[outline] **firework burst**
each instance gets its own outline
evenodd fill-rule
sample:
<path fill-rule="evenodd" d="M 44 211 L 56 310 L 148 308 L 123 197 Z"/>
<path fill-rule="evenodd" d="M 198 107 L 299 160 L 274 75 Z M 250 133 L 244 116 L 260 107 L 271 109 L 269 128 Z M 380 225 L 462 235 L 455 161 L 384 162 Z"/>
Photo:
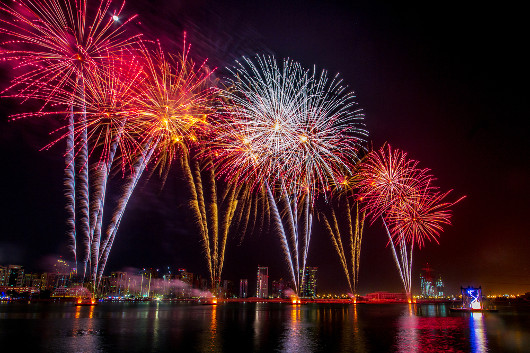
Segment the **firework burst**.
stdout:
<path fill-rule="evenodd" d="M 428 170 L 418 168 L 418 162 L 407 158 L 407 154 L 399 150 L 392 151 L 391 146 L 382 146 L 378 151 L 371 151 L 361 164 L 360 171 L 360 197 L 366 204 L 365 208 L 372 217 L 372 222 L 381 217 L 389 239 L 389 243 L 406 292 L 410 299 L 412 276 L 412 267 L 413 251 L 415 243 L 420 249 L 424 244 L 426 240 L 433 240 L 437 243 L 444 224 L 450 224 L 451 212 L 449 208 L 462 199 L 450 202 L 443 201 L 449 193 L 440 193 L 437 188 L 433 186 L 433 179 Z"/>
<path fill-rule="evenodd" d="M 212 149 L 221 175 L 240 182 L 252 182 L 257 187 L 265 186 L 271 207 L 272 218 L 280 235 L 282 247 L 290 268 L 294 286 L 298 287 L 300 270 L 304 271 L 310 239 L 312 223 L 312 208 L 316 193 L 328 187 L 329 180 L 335 180 L 340 170 L 349 170 L 357 155 L 367 133 L 362 124 L 363 116 L 354 101 L 354 94 L 347 91 L 340 78 L 336 76 L 330 79 L 325 70 L 320 73 L 303 69 L 301 65 L 288 59 L 279 64 L 273 56 L 258 56 L 253 60 L 245 58 L 231 69 L 232 77 L 227 80 L 227 88 L 219 93 L 224 101 L 223 114 L 219 119 L 222 123 Z M 280 205 L 283 205 L 284 215 L 280 215 Z"/>

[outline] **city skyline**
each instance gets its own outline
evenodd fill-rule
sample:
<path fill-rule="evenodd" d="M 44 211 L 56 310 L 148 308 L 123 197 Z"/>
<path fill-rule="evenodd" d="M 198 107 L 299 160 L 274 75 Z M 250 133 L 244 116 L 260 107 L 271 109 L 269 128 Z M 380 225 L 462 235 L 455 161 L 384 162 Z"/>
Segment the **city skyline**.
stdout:
<path fill-rule="evenodd" d="M 440 245 L 430 244 L 414 255 L 413 287 L 419 288 L 420 265 L 428 261 L 441 272 L 454 291 L 461 286 L 482 285 L 484 292 L 520 292 L 530 288 L 529 265 L 526 255 L 530 247 L 523 216 L 528 212 L 529 148 L 524 129 L 518 128 L 522 118 L 522 95 L 517 89 L 517 70 L 516 21 L 505 28 L 489 26 L 493 9 L 483 8 L 486 16 L 475 15 L 473 6 L 465 5 L 455 12 L 448 5 L 434 15 L 425 8 L 400 7 L 384 3 L 349 6 L 342 4 L 311 4 L 301 10 L 291 3 L 276 11 L 272 5 L 251 5 L 237 2 L 215 11 L 235 14 L 223 25 L 237 27 L 237 15 L 245 18 L 238 29 L 228 35 L 235 40 L 257 39 L 259 49 L 273 52 L 279 57 L 293 57 L 305 64 L 328 68 L 331 73 L 340 72 L 358 97 L 375 148 L 387 141 L 393 146 L 403 149 L 435 173 L 441 186 L 468 197 L 454 208 L 453 226 L 446 228 L 440 239 Z M 3 187 L 0 253 L 2 263 L 28 263 L 32 267 L 42 266 L 48 256 L 64 254 L 66 244 L 62 189 L 64 164 L 61 148 L 38 151 L 49 142 L 49 122 L 32 119 L 7 123 L 7 115 L 23 110 L 16 101 L 2 99 L 1 143 L 2 183 Z M 149 263 L 156 267 L 169 263 L 189 263 L 194 272 L 207 276 L 201 247 L 183 206 L 182 183 L 171 173 L 163 188 L 154 175 L 148 184 L 144 179 L 132 198 L 110 258 L 108 272 Z M 277 235 L 269 232 L 247 236 L 243 241 L 238 234 L 231 234 L 223 277 L 255 278 L 253 263 L 267 263 L 272 272 L 288 276 Z M 400 291 L 400 284 L 381 223 L 366 228 L 361 255 L 359 289 L 362 293 L 377 290 Z M 161 40 L 175 49 L 180 41 L 181 30 L 186 28 L 192 41 L 201 36 L 189 24 L 203 21 L 194 12 L 207 4 L 180 7 L 182 17 L 175 18 L 168 2 L 155 1 L 161 12 L 154 15 L 144 11 L 144 1 L 127 1 L 127 7 L 148 23 L 160 23 L 151 30 L 161 32 Z M 345 291 L 346 285 L 339 261 L 324 230 L 317 223 L 307 261 L 326 275 L 319 284 L 337 291 Z M 233 58 L 214 54 L 223 50 L 204 45 L 198 40 L 194 48 L 218 64 L 233 64 Z M 333 25 L 321 26 L 318 17 L 321 12 L 333 20 Z M 2 89 L 12 73 L 2 65 Z M 341 32 L 348 29 L 357 35 L 348 41 Z M 452 18 L 455 25 L 447 27 L 444 18 Z M 306 35 L 304 21 L 313 29 Z M 216 32 L 212 24 L 204 33 Z M 166 33 L 161 23 L 174 30 Z M 468 38 L 476 39 L 469 48 Z M 215 17 L 213 11 L 205 16 Z"/>

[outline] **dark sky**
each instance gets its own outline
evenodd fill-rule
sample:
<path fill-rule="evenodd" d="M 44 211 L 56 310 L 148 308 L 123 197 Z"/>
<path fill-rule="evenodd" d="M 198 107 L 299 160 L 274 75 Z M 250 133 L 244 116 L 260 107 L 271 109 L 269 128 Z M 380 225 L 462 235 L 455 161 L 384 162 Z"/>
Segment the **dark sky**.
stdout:
<path fill-rule="evenodd" d="M 414 256 L 414 287 L 418 286 L 419 269 L 428 261 L 443 276 L 450 291 L 456 291 L 460 285 L 482 285 L 486 294 L 530 292 L 530 235 L 528 229 L 530 168 L 527 107 L 523 103 L 527 57 L 522 54 L 527 42 L 521 9 L 482 4 L 476 6 L 460 1 L 391 4 L 379 1 L 356 2 L 314 1 L 224 1 L 128 0 L 127 11 L 140 14 L 143 29 L 149 37 L 160 38 L 167 49 L 178 50 L 183 30 L 187 31 L 195 54 L 220 67 L 231 63 L 236 57 L 260 51 L 294 59 L 309 67 L 313 65 L 340 73 L 346 82 L 357 93 L 359 105 L 364 109 L 371 140 L 376 148 L 386 141 L 431 169 L 443 190 L 453 189 L 453 197 L 468 196 L 454 207 L 453 224 L 440 236 L 440 244 L 428 244 Z M 7 123 L 7 114 L 32 108 L 3 98 L 1 103 L 0 151 L 1 177 L 0 264 L 19 263 L 37 271 L 52 256 L 61 255 L 66 241 L 62 189 L 63 168 L 62 145 L 47 151 L 38 151 L 49 141 L 54 122 L 35 119 Z M 164 189 L 156 178 L 143 182 L 132 197 L 110 256 L 108 269 L 169 265 L 186 267 L 189 271 L 207 274 L 198 236 L 194 234 L 183 205 L 181 181 L 171 175 Z M 249 278 L 252 287 L 257 265 L 268 265 L 271 278 L 288 277 L 276 234 L 249 235 L 239 246 L 235 238 L 228 243 L 224 275 L 228 279 Z M 381 223 L 375 222 L 365 233 L 361 258 L 360 293 L 378 290 L 399 291 L 401 287 Z M 316 225 L 309 254 L 309 264 L 318 267 L 320 291 L 344 292 L 346 287 L 337 256 L 326 233 Z M 3 88 L 13 73 L 4 67 L 1 78 Z"/>

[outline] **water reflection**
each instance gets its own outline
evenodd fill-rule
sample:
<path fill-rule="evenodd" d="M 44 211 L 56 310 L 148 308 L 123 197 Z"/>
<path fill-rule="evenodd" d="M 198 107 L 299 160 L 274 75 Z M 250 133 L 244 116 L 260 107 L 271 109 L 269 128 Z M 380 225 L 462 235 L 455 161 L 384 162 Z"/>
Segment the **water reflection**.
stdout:
<path fill-rule="evenodd" d="M 475 353 L 480 353 L 487 352 L 487 341 L 484 322 L 484 318 L 482 313 L 471 313 L 469 318 L 470 330 L 470 337 L 472 352 Z"/>
<path fill-rule="evenodd" d="M 218 310 L 220 310 L 217 305 L 213 305 L 208 308 L 212 310 L 209 312 L 210 318 L 208 326 L 204 336 L 200 341 L 200 352 L 222 352 L 222 345 L 220 339 L 218 324 L 219 326 L 218 317 Z"/>
<path fill-rule="evenodd" d="M 95 306 L 84 307 L 76 306 L 75 311 L 71 334 L 69 336 L 71 337 L 65 342 L 69 343 L 70 351 L 93 352 L 97 351 L 100 344 L 100 333 L 95 326 L 94 314 Z"/>
<path fill-rule="evenodd" d="M 418 318 L 415 314 L 413 304 L 409 304 L 407 309 L 404 314 L 400 317 L 398 321 L 397 336 L 397 347 L 399 352 L 419 352 L 418 331 Z"/>
<path fill-rule="evenodd" d="M 280 342 L 280 352 L 314 352 L 316 348 L 313 335 L 311 335 L 310 328 L 308 323 L 303 322 L 302 317 L 305 313 L 300 305 L 292 305 L 289 319 L 285 325 L 285 329 Z"/>

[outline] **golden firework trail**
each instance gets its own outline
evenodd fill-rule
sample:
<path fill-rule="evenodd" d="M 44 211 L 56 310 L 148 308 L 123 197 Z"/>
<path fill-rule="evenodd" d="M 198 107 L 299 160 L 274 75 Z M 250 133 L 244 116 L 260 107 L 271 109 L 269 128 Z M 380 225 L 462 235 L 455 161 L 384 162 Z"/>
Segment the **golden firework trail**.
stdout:
<path fill-rule="evenodd" d="M 319 215 L 339 257 L 350 290 L 353 295 L 357 295 L 357 288 L 360 264 L 360 258 L 362 239 L 365 217 L 365 212 L 360 210 L 359 203 L 355 202 L 352 208 L 348 197 L 344 196 L 339 198 L 335 204 L 331 202 L 328 204 L 329 208 L 329 212 L 320 211 Z M 340 226 L 335 208 L 342 212 L 338 215 L 343 215 L 347 225 Z"/>

